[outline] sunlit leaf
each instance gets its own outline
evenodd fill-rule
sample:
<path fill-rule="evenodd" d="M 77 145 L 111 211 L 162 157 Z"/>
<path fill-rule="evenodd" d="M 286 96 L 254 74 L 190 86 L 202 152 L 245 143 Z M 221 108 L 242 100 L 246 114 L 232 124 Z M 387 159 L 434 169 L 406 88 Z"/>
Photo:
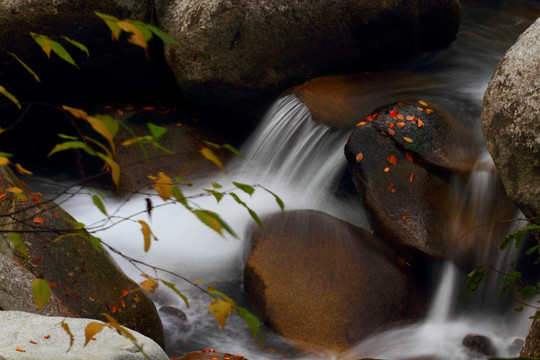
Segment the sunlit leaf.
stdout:
<path fill-rule="evenodd" d="M 38 310 L 47 304 L 50 298 L 51 293 L 51 289 L 48 283 L 45 279 L 37 278 L 33 280 L 31 287 L 35 303 L 36 303 Z"/>
<path fill-rule="evenodd" d="M 87 121 L 95 131 L 105 138 L 109 143 L 114 154 L 115 150 L 114 142 L 113 135 L 109 130 L 108 126 L 104 122 L 98 118 L 88 115 L 84 110 L 67 106 L 62 104 L 62 109 L 66 110 L 72 115 L 77 118 Z"/>
<path fill-rule="evenodd" d="M 47 156 L 49 157 L 55 153 L 62 151 L 73 149 L 81 149 L 91 155 L 96 155 L 96 152 L 85 143 L 77 140 L 78 141 L 69 141 L 62 143 L 56 145 L 50 152 Z"/>
<path fill-rule="evenodd" d="M 116 186 L 120 185 L 119 184 L 120 176 L 120 168 L 117 162 L 111 158 L 102 153 L 97 153 L 97 155 L 109 165 L 111 169 L 111 173 L 112 179 Z"/>
<path fill-rule="evenodd" d="M 24 190 L 18 187 L 9 187 L 11 188 L 7 188 L 6 191 L 9 192 L 16 194 L 20 194 L 24 193 Z"/>
<path fill-rule="evenodd" d="M 238 313 L 246 322 L 250 328 L 252 333 L 253 338 L 255 339 L 259 336 L 261 324 L 260 320 L 254 315 L 246 309 L 241 307 L 236 306 L 235 308 Z"/>
<path fill-rule="evenodd" d="M 206 210 L 193 210 L 192 212 L 196 215 L 201 222 L 209 227 L 218 233 L 223 236 L 222 227 L 221 223 L 220 222 L 216 217 L 212 215 L 210 211 Z"/>
<path fill-rule="evenodd" d="M 117 21 L 116 24 L 124 31 L 131 33 L 130 37 L 128 38 L 128 42 L 137 46 L 141 47 L 146 50 L 148 46 L 144 35 L 138 27 L 133 24 L 126 21 Z"/>
<path fill-rule="evenodd" d="M 164 201 L 166 201 L 170 199 L 172 195 L 172 183 L 173 185 L 172 179 L 163 172 L 159 171 L 157 177 L 154 182 L 154 186 L 156 190 L 160 196 L 163 200 Z"/>
<path fill-rule="evenodd" d="M 4 95 L 6 97 L 12 102 L 20 109 L 22 109 L 22 107 L 18 99 L 4 88 L 4 87 L 0 85 L 0 93 Z"/>
<path fill-rule="evenodd" d="M 38 75 L 22 60 L 15 54 L 11 52 L 7 53 L 12 56 L 28 71 L 34 78 L 37 82 L 40 82 L 40 79 Z"/>
<path fill-rule="evenodd" d="M 103 323 L 93 322 L 89 322 L 85 328 L 85 341 L 84 348 L 92 338 L 100 332 L 101 332 L 103 328 L 107 326 L 107 324 Z"/>
<path fill-rule="evenodd" d="M 253 219 L 258 225 L 261 229 L 264 228 L 262 222 L 258 216 L 255 211 L 254 211 L 244 202 L 239 198 L 237 194 L 236 194 L 232 192 L 228 194 L 236 201 L 236 202 L 244 207 L 248 210 L 248 212 Z"/>
<path fill-rule="evenodd" d="M 94 117 L 100 120 L 107 128 L 112 138 L 114 138 L 117 134 L 119 130 L 119 124 L 117 120 L 113 117 L 109 115 L 96 114 Z"/>
<path fill-rule="evenodd" d="M 122 144 L 124 146 L 129 146 L 133 144 L 138 143 L 145 144 L 153 140 L 152 136 L 148 135 L 146 136 L 136 137 L 123 141 Z"/>
<path fill-rule="evenodd" d="M 117 21 L 118 23 L 119 19 L 113 16 L 105 14 L 100 13 L 96 11 L 95 14 L 101 18 L 106 24 L 112 32 L 112 36 L 114 40 L 118 40 L 122 31 L 122 29 L 118 26 Z"/>
<path fill-rule="evenodd" d="M 61 138 L 68 140 L 79 140 L 79 138 L 74 136 L 58 133 L 57 136 L 59 136 Z"/>
<path fill-rule="evenodd" d="M 92 195 L 92 200 L 95 206 L 106 216 L 108 216 L 105 206 L 101 199 L 101 198 L 96 195 Z"/>
<path fill-rule="evenodd" d="M 62 38 L 82 51 L 86 53 L 87 59 L 90 56 L 89 51 L 87 47 L 81 43 L 66 36 L 62 36 Z"/>
<path fill-rule="evenodd" d="M 136 344 L 136 338 L 125 328 L 120 325 L 117 320 L 113 318 L 113 317 L 106 313 L 102 313 L 101 315 L 107 318 L 108 322 L 108 326 L 113 328 L 117 330 L 118 333 L 126 337 Z"/>
<path fill-rule="evenodd" d="M 13 243 L 15 247 L 21 255 L 27 258 L 29 257 L 26 246 L 21 238 L 18 233 L 9 232 L 8 234 L 7 232 L 8 238 L 12 243 Z"/>
<path fill-rule="evenodd" d="M 5 166 L 9 164 L 10 162 L 10 161 L 7 157 L 1 156 L 0 157 L 0 166 Z"/>
<path fill-rule="evenodd" d="M 222 198 L 223 198 L 224 194 L 219 192 L 215 190 L 209 189 L 202 189 L 205 191 L 209 193 L 215 197 L 218 203 L 219 203 Z"/>
<path fill-rule="evenodd" d="M 78 67 L 77 65 L 69 53 L 61 44 L 56 41 L 53 40 L 49 40 L 52 51 L 56 54 L 62 59 L 72 65 L 76 67 Z"/>
<path fill-rule="evenodd" d="M 284 204 L 284 203 L 280 197 L 273 192 L 266 188 L 262 186 L 259 186 L 263 189 L 269 193 L 274 197 L 276 202 L 280 208 L 283 213 L 285 207 Z"/>
<path fill-rule="evenodd" d="M 66 322 L 62 321 L 61 326 L 68 335 L 70 338 L 70 345 L 67 351 L 68 352 L 69 352 L 73 345 L 74 339 L 74 337 L 71 331 L 69 326 Z"/>
<path fill-rule="evenodd" d="M 33 173 L 31 171 L 27 170 L 18 163 L 16 163 L 15 166 L 18 172 L 22 175 L 33 175 Z"/>
<path fill-rule="evenodd" d="M 234 306 L 228 302 L 218 299 L 213 298 L 209 309 L 220 325 L 222 329 L 224 329 L 228 316 L 234 311 Z"/>
<path fill-rule="evenodd" d="M 46 54 L 49 59 L 52 48 L 51 47 L 50 39 L 47 36 L 38 34 L 31 32 L 30 31 L 31 36 L 42 49 Z"/>
<path fill-rule="evenodd" d="M 164 280 L 161 280 L 162 283 L 171 289 L 178 295 L 180 296 L 185 303 L 187 308 L 191 307 L 190 306 L 187 297 L 178 290 L 173 283 L 168 282 Z"/>
<path fill-rule="evenodd" d="M 212 162 L 217 166 L 222 169 L 224 168 L 224 167 L 221 161 L 215 154 L 212 150 L 206 147 L 202 146 L 201 147 L 200 152 L 204 157 Z"/>
<path fill-rule="evenodd" d="M 155 141 L 159 141 L 163 135 L 164 135 L 168 132 L 167 128 L 157 125 L 151 123 L 147 123 L 147 126 L 149 130 L 150 134 L 151 134 Z"/>
<path fill-rule="evenodd" d="M 154 238 L 157 242 L 158 238 L 154 235 L 149 226 L 146 222 L 142 220 L 138 220 L 138 221 L 141 225 L 141 232 L 143 233 L 144 241 L 144 251 L 147 253 L 150 247 L 152 238 Z"/>
<path fill-rule="evenodd" d="M 395 166 L 397 163 L 397 159 L 395 155 L 392 155 L 387 159 L 389 163 Z"/>
<path fill-rule="evenodd" d="M 255 191 L 254 187 L 253 187 L 249 185 L 236 182 L 233 182 L 234 185 L 241 190 L 245 192 L 251 196 L 254 192 Z"/>
<path fill-rule="evenodd" d="M 148 280 L 146 280 L 140 283 L 141 286 L 145 291 L 153 293 L 155 290 L 159 285 L 159 283 L 153 278 L 145 274 L 142 274 L 140 275 Z"/>
<path fill-rule="evenodd" d="M 147 28 L 151 31 L 163 41 L 170 44 L 180 47 L 181 45 L 178 41 L 171 37 L 156 26 L 150 24 L 146 24 Z"/>
<path fill-rule="evenodd" d="M 152 39 L 153 35 L 153 34 L 148 28 L 147 24 L 141 21 L 129 19 L 127 19 L 123 20 L 133 25 L 143 34 L 145 42 L 147 43 Z"/>

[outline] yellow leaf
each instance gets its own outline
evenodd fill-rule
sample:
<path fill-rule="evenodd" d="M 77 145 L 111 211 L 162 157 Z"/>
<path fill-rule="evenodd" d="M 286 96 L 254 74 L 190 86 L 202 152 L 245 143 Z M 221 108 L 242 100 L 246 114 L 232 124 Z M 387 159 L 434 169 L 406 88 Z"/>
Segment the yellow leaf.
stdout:
<path fill-rule="evenodd" d="M 118 21 L 116 24 L 124 31 L 131 33 L 131 35 L 128 40 L 131 43 L 137 46 L 139 46 L 145 49 L 146 50 L 148 46 L 143 34 L 136 26 L 127 22 L 123 21 Z"/>
<path fill-rule="evenodd" d="M 7 188 L 6 191 L 17 194 L 21 194 L 25 192 L 20 188 L 16 187 L 9 187 L 11 188 Z"/>
<path fill-rule="evenodd" d="M 68 335 L 69 335 L 70 339 L 70 345 L 67 351 L 69 352 L 69 351 L 72 347 L 74 341 L 74 337 L 70 329 L 68 324 L 66 322 L 62 321 L 61 326 Z"/>
<path fill-rule="evenodd" d="M 224 168 L 222 163 L 220 160 L 211 149 L 207 148 L 208 147 L 201 146 L 200 152 L 205 158 L 211 161 L 220 168 L 222 169 Z"/>
<path fill-rule="evenodd" d="M 22 109 L 22 107 L 19 101 L 14 95 L 9 92 L 2 86 L 0 86 L 0 93 L 7 97 L 10 101 L 11 101 L 20 109 Z"/>
<path fill-rule="evenodd" d="M 145 274 L 141 274 L 141 276 L 142 276 L 148 280 L 146 280 L 140 283 L 141 286 L 145 291 L 153 293 L 156 288 L 157 288 L 159 284 L 156 280 L 149 276 Z"/>
<path fill-rule="evenodd" d="M 102 153 L 97 152 L 99 153 L 96 154 L 109 165 L 111 170 L 111 174 L 113 181 L 117 187 L 119 185 L 120 175 L 120 168 L 117 162 L 111 158 Z"/>
<path fill-rule="evenodd" d="M 213 298 L 209 309 L 220 325 L 222 330 L 226 324 L 227 319 L 234 309 L 233 305 L 228 302 L 218 299 Z"/>
<path fill-rule="evenodd" d="M 172 195 L 172 185 L 173 183 L 171 178 L 167 176 L 164 172 L 158 172 L 158 175 L 154 182 L 154 186 L 156 190 L 160 196 L 164 201 L 166 201 L 170 199 Z"/>
<path fill-rule="evenodd" d="M 403 137 L 403 139 L 407 142 L 412 143 L 413 141 L 411 138 L 407 137 Z"/>
<path fill-rule="evenodd" d="M 38 310 L 40 309 L 48 303 L 51 293 L 51 289 L 48 283 L 45 279 L 37 278 L 33 280 L 31 287 L 35 302 L 37 306 Z"/>
<path fill-rule="evenodd" d="M 115 149 L 114 140 L 112 135 L 108 128 L 103 121 L 95 117 L 90 116 L 86 112 L 82 110 L 77 108 L 73 108 L 62 104 L 62 108 L 67 111 L 75 117 L 86 121 L 90 124 L 92 128 L 106 139 L 109 143 L 113 153 L 115 153 Z"/>
<path fill-rule="evenodd" d="M 4 166 L 9 164 L 10 162 L 11 161 L 7 158 L 5 157 L 1 157 L 0 155 L 0 166 Z"/>
<path fill-rule="evenodd" d="M 25 169 L 18 163 L 16 163 L 15 166 L 19 173 L 23 175 L 33 175 L 33 173 L 32 172 Z"/>
<path fill-rule="evenodd" d="M 149 226 L 145 221 L 141 220 L 137 221 L 142 225 L 141 230 L 143 234 L 144 238 L 144 250 L 146 253 L 149 249 L 151 244 L 151 238 L 153 237 L 157 242 L 157 237 L 153 234 Z"/>
<path fill-rule="evenodd" d="M 107 324 L 94 322 L 90 322 L 85 328 L 85 342 L 84 346 L 86 346 L 91 339 L 103 329 L 103 328 L 107 326 Z"/>

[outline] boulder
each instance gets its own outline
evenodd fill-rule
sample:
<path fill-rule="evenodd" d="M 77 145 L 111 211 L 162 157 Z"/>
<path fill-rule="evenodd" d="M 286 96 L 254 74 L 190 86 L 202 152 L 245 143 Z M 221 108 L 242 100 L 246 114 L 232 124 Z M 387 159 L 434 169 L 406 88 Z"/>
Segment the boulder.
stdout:
<path fill-rule="evenodd" d="M 525 358 L 536 359 L 540 359 L 540 317 L 538 312 L 537 312 L 528 333 L 523 346 L 520 352 L 520 356 Z"/>
<path fill-rule="evenodd" d="M 127 18 L 149 22 L 153 20 L 153 13 L 146 1 L 108 0 L 89 1 L 79 0 L 61 0 L 36 3 L 30 0 L 15 0 L 0 2 L 0 63 L 4 64 L 0 70 L 0 83 L 21 101 L 46 102 L 75 105 L 102 101 L 127 99 L 131 101 L 157 99 L 161 102 L 167 96 L 173 94 L 176 88 L 174 78 L 164 59 L 162 45 L 157 41 L 151 41 L 147 56 L 142 48 L 128 43 L 124 37 L 117 41 L 112 41 L 110 31 L 105 22 L 96 15 L 95 11 L 115 16 L 121 19 Z M 31 36 L 30 32 L 42 34 L 60 42 L 72 56 L 78 67 L 73 66 L 63 61 L 54 53 L 48 58 Z M 39 75 L 41 82 L 37 82 L 10 53 L 14 53 Z M 61 36 L 66 36 L 83 44 L 88 48 L 90 56 L 64 40 Z"/>
<path fill-rule="evenodd" d="M 461 17 L 459 0 L 427 1 L 423 0 L 403 1 L 344 0 L 338 2 L 331 0 L 314 1 L 304 0 L 269 0 L 262 2 L 255 0 L 206 0 L 197 2 L 186 0 L 155 0 L 157 12 L 162 28 L 183 44 L 182 48 L 166 47 L 166 57 L 186 97 L 193 102 L 206 106 L 241 113 L 260 113 L 278 93 L 292 85 L 320 75 L 362 71 L 370 66 L 410 55 L 417 51 L 441 47 L 455 38 Z"/>
<path fill-rule="evenodd" d="M 456 173 L 466 179 L 471 172 L 479 154 L 479 148 L 476 144 L 472 133 L 438 106 L 423 101 L 409 100 L 383 106 L 377 109 L 370 115 L 360 120 L 345 147 L 345 154 L 359 194 L 367 209 L 372 227 L 378 235 L 398 248 L 407 252 L 407 247 L 413 248 L 431 257 L 442 258 L 447 256 L 447 251 L 453 247 L 445 242 L 452 236 L 449 224 L 457 212 L 457 201 L 459 197 L 451 183 Z"/>
<path fill-rule="evenodd" d="M 492 357 L 497 355 L 497 350 L 492 341 L 486 336 L 482 335 L 469 334 L 464 337 L 462 341 L 462 345 L 473 353 L 479 354 L 487 356 Z"/>
<path fill-rule="evenodd" d="M 540 60 L 538 56 L 540 45 L 538 41 L 540 34 L 540 20 L 537 20 L 506 53 L 499 63 L 491 79 L 484 95 L 482 113 L 482 127 L 487 147 L 494 161 L 508 195 L 520 208 L 527 217 L 533 218 L 540 216 L 540 174 L 538 170 L 540 166 L 540 124 L 538 120 L 540 116 Z"/>
<path fill-rule="evenodd" d="M 324 213 L 316 211 L 300 210 L 271 216 L 263 220 L 265 228 L 256 230 L 252 237 L 253 249 L 245 265 L 244 280 L 245 291 L 254 302 L 268 325 L 287 339 L 303 347 L 321 351 L 342 351 L 368 336 L 392 324 L 418 320 L 425 309 L 426 299 L 422 285 L 422 267 L 414 268 L 383 245 L 381 241 L 362 230 Z"/>
<path fill-rule="evenodd" d="M 59 317 L 49 317 L 15 311 L 1 311 L 0 316 L 0 322 L 2 326 L 2 336 L 0 340 L 0 358 L 8 360 L 23 359 L 39 359 L 46 360 L 69 359 L 108 360 L 136 360 L 140 359 L 167 360 L 168 358 L 164 351 L 152 340 L 130 329 L 125 329 L 135 338 L 137 346 L 129 339 L 121 335 L 114 329 L 105 327 L 85 345 L 85 329 L 88 324 L 97 320 Z M 62 324 L 67 324 L 68 328 L 73 335 L 72 344 L 69 336 Z"/>
<path fill-rule="evenodd" d="M 102 318 L 100 314 L 108 313 L 123 325 L 140 332 L 163 345 L 163 331 L 161 322 L 154 304 L 142 289 L 121 271 L 96 238 L 84 231 L 76 221 L 52 201 L 45 199 L 41 193 L 34 192 L 17 179 L 8 167 L 1 167 L 0 172 L 0 213 L 10 215 L 0 218 L 0 227 L 4 232 L 0 233 L 0 252 L 21 264 L 25 269 L 36 277 L 46 279 L 49 283 L 52 291 L 70 311 L 80 317 L 91 318 Z M 7 232 L 18 233 L 28 254 L 27 256 L 10 240 L 14 237 Z M 16 296 L 27 296 L 27 291 Z M 25 278 L 30 279 L 29 274 L 24 273 Z M 13 192 L 14 187 L 20 190 Z"/>
<path fill-rule="evenodd" d="M 241 355 L 225 353 L 221 353 L 214 350 L 205 350 L 203 351 L 196 351 L 185 354 L 177 355 L 171 358 L 171 360 L 249 360 Z"/>

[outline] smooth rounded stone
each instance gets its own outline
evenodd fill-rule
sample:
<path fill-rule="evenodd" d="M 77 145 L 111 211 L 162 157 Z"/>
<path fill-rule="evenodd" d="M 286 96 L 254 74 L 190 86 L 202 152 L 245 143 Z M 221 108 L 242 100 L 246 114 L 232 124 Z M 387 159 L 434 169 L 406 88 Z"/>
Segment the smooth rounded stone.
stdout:
<path fill-rule="evenodd" d="M 342 351 L 352 346 L 362 339 L 391 324 L 405 323 L 419 319 L 425 308 L 425 294 L 421 284 L 423 280 L 416 277 L 423 270 L 414 269 L 386 247 L 381 240 L 371 236 L 368 232 L 321 212 L 308 210 L 298 210 L 270 216 L 263 220 L 264 230 L 257 229 L 252 235 L 253 249 L 245 265 L 244 280 L 245 291 L 254 302 L 267 324 L 294 344 L 304 348 L 320 351 Z"/>
<path fill-rule="evenodd" d="M 462 341 L 462 345 L 471 351 L 492 357 L 497 354 L 497 350 L 491 340 L 487 336 L 470 334 L 464 337 Z"/>
<path fill-rule="evenodd" d="M 85 329 L 88 324 L 97 321 L 91 319 L 56 317 L 47 317 L 23 312 L 11 311 L 0 311 L 0 322 L 2 326 L 2 335 L 0 339 L 0 352 L 5 360 L 34 359 L 47 360 L 70 359 L 101 360 L 144 360 L 145 356 L 130 339 L 121 335 L 114 329 L 106 327 L 85 345 Z M 138 345 L 151 360 L 169 360 L 168 356 L 154 341 L 130 329 L 126 329 L 134 337 Z M 70 346 L 70 336 L 61 324 L 66 323 L 73 336 L 73 342 Z"/>
<path fill-rule="evenodd" d="M 494 161 L 508 195 L 528 217 L 537 217 L 540 213 L 540 138 L 540 63 L 538 55 L 540 51 L 540 20 L 537 21 L 527 29 L 518 40 L 507 52 L 499 63 L 489 83 L 484 96 L 482 112 L 482 127 L 487 147 Z"/>
<path fill-rule="evenodd" d="M 184 45 L 180 48 L 166 46 L 166 57 L 185 95 L 189 100 L 208 107 L 224 109 L 238 113 L 240 108 L 244 112 L 267 106 L 264 98 L 273 98 L 280 92 L 291 86 L 316 76 L 363 71 L 369 66 L 409 56 L 417 51 L 440 47 L 454 40 L 461 20 L 461 8 L 458 0 L 423 1 L 357 0 L 288 0 L 267 0 L 263 2 L 256 0 L 155 0 L 157 12 L 162 28 Z"/>

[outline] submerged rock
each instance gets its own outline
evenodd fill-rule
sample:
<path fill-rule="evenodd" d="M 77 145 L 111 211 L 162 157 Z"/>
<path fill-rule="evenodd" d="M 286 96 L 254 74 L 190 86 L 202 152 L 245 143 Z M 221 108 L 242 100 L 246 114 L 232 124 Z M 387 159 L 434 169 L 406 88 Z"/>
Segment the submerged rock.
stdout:
<path fill-rule="evenodd" d="M 421 278 L 417 278 L 411 267 L 382 245 L 380 241 L 365 231 L 321 212 L 304 210 L 287 212 L 264 219 L 265 229 L 256 231 L 253 235 L 253 250 L 246 263 L 244 282 L 246 292 L 253 299 L 263 318 L 273 329 L 288 339 L 305 347 L 322 351 L 328 350 L 339 351 L 347 349 L 362 339 L 391 324 L 417 320 L 423 312 L 426 300 Z"/>
<path fill-rule="evenodd" d="M 462 341 L 462 345 L 473 352 L 492 357 L 497 355 L 497 349 L 489 338 L 485 336 L 481 335 L 476 335 L 470 334 L 466 336 Z"/>
<path fill-rule="evenodd" d="M 264 96 L 271 98 L 293 84 L 321 75 L 365 70 L 368 66 L 405 57 L 417 51 L 441 47 L 454 39 L 461 19 L 460 5 L 458 0 L 424 1 L 398 1 L 346 0 L 342 1 L 274 0 L 261 1 L 251 0 L 206 0 L 202 1 L 174 0 L 155 0 L 159 20 L 164 29 L 183 44 L 182 48 L 166 47 L 166 57 L 177 78 L 179 84 L 189 99 L 205 106 L 236 111 L 254 111 L 267 103 Z"/>
<path fill-rule="evenodd" d="M 0 219 L 1 230 L 18 233 L 28 253 L 27 256 L 10 241 L 11 235 L 5 232 L 0 233 L 0 252 L 16 261 L 28 271 L 19 270 L 21 284 L 30 280 L 32 275 L 47 280 L 55 297 L 61 299 L 65 309 L 79 317 L 102 319 L 101 313 L 107 313 L 114 317 L 120 324 L 146 335 L 161 345 L 164 341 L 162 325 L 154 304 L 142 289 L 122 272 L 114 261 L 102 247 L 85 231 L 80 231 L 80 225 L 68 214 L 52 201 L 45 199 L 41 193 L 32 191 L 19 181 L 8 167 L 0 167 L 0 214 L 11 214 Z M 48 315 L 66 315 L 65 311 L 55 314 L 52 307 L 57 303 L 53 302 L 44 306 Z M 28 296 L 28 290 L 10 295 L 14 298 Z M 6 189 L 17 187 L 21 193 L 11 192 Z M 25 307 L 26 312 L 34 310 Z"/>

